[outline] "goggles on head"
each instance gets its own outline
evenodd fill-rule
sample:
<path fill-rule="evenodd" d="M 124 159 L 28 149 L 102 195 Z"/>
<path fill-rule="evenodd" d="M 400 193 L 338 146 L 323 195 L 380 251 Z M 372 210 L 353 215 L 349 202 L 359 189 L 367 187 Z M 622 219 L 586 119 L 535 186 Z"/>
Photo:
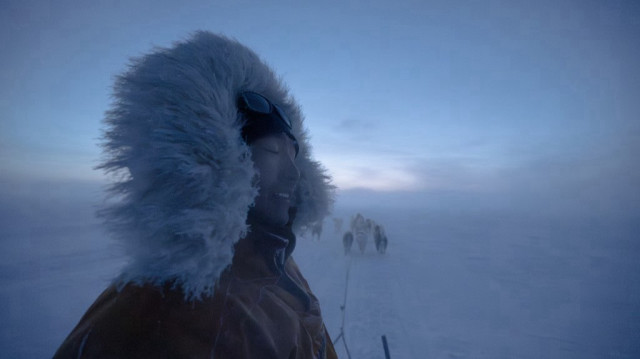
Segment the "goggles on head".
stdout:
<path fill-rule="evenodd" d="M 279 133 L 283 132 L 293 140 L 297 156 L 299 150 L 299 146 L 295 136 L 291 133 L 292 129 L 292 123 L 285 113 L 278 105 L 274 104 L 265 97 L 255 92 L 245 91 L 239 94 L 237 101 L 239 111 L 245 114 L 246 121 L 242 129 L 242 136 L 246 143 L 250 144 L 257 139 L 266 135 Z"/>

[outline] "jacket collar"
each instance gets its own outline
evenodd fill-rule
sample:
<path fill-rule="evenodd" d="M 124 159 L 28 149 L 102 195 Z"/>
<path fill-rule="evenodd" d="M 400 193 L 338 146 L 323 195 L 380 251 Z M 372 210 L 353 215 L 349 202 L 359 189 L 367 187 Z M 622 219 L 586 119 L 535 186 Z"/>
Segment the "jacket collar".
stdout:
<path fill-rule="evenodd" d="M 295 215 L 295 209 L 290 212 L 290 220 L 287 225 L 280 227 L 275 227 L 266 225 L 258 221 L 250 210 L 247 221 L 249 231 L 246 237 L 237 242 L 234 249 L 234 262 L 241 260 L 240 257 L 246 256 L 250 258 L 256 255 L 263 257 L 269 268 L 274 274 L 282 273 L 286 261 L 296 247 L 296 237 L 291 228 L 291 224 Z M 254 253 L 247 253 L 249 251 Z"/>

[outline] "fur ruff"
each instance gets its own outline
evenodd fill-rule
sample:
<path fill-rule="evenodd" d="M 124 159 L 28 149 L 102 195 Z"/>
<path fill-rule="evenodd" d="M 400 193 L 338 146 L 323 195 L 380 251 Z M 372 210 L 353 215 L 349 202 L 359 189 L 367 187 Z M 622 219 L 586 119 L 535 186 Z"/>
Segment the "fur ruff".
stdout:
<path fill-rule="evenodd" d="M 328 214 L 332 201 L 333 186 L 323 167 L 311 158 L 311 151 L 299 106 L 273 72 L 254 52 L 234 40 L 206 32 L 197 32 L 188 39 L 169 48 L 158 48 L 148 55 L 133 59 L 127 71 L 117 78 L 114 88 L 114 101 L 105 118 L 106 127 L 102 144 L 105 158 L 99 167 L 115 177 L 110 190 L 115 199 L 107 203 L 101 214 L 130 260 L 116 281 L 121 287 L 129 283 L 172 283 L 183 288 L 186 298 L 195 299 L 212 294 L 217 279 L 223 269 L 231 263 L 234 243 L 247 233 L 247 212 L 258 192 L 249 148 L 241 139 L 242 118 L 236 107 L 236 97 L 242 91 L 249 90 L 261 93 L 283 108 L 293 122 L 293 132 L 301 147 L 296 162 L 301 174 L 294 201 L 297 209 L 294 231 L 319 220 Z"/>

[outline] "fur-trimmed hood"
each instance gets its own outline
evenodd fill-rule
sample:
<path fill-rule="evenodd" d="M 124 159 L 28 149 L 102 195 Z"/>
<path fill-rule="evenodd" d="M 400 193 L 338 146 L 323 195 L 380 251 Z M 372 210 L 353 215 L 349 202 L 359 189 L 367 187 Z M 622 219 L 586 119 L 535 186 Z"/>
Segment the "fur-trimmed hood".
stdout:
<path fill-rule="evenodd" d="M 106 115 L 103 145 L 105 158 L 99 167 L 114 175 L 115 180 L 110 190 L 115 196 L 101 212 L 110 228 L 130 259 L 118 280 L 119 284 L 151 282 L 157 284 L 173 281 L 182 287 L 187 297 L 197 298 L 204 294 L 212 294 L 215 283 L 222 270 L 231 263 L 234 243 L 244 236 L 248 230 L 246 222 L 248 210 L 258 192 L 254 168 L 249 148 L 241 139 L 242 118 L 236 106 L 237 95 L 242 91 L 254 91 L 262 94 L 281 107 L 292 121 L 294 135 L 301 146 L 296 163 L 301 174 L 294 201 L 297 208 L 294 231 L 319 220 L 328 214 L 332 200 L 330 179 L 320 164 L 312 159 L 300 108 L 273 72 L 254 52 L 233 40 L 206 32 L 197 32 L 188 39 L 169 48 L 160 48 L 145 56 L 133 59 L 128 70 L 117 78 L 114 88 L 114 102 Z"/>

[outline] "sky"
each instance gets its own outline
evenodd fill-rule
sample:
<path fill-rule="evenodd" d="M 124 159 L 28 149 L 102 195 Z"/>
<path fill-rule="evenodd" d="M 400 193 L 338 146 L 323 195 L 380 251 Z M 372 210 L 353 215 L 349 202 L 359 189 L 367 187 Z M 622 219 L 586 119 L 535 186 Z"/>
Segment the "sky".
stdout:
<path fill-rule="evenodd" d="M 332 175 L 342 199 L 391 198 L 398 202 L 434 203 L 439 206 L 462 199 L 464 205 L 530 208 L 554 212 L 573 211 L 640 216 L 640 169 L 636 162 L 640 151 L 640 20 L 640 5 L 633 1 L 321 1 L 127 1 L 28 1 L 6 0 L 0 3 L 0 182 L 6 193 L 18 183 L 68 183 L 105 181 L 103 173 L 93 169 L 100 161 L 99 137 L 104 113 L 109 107 L 113 77 L 124 70 L 129 59 L 183 39 L 195 30 L 206 30 L 231 36 L 253 49 L 281 76 L 303 108 L 315 155 Z"/>

